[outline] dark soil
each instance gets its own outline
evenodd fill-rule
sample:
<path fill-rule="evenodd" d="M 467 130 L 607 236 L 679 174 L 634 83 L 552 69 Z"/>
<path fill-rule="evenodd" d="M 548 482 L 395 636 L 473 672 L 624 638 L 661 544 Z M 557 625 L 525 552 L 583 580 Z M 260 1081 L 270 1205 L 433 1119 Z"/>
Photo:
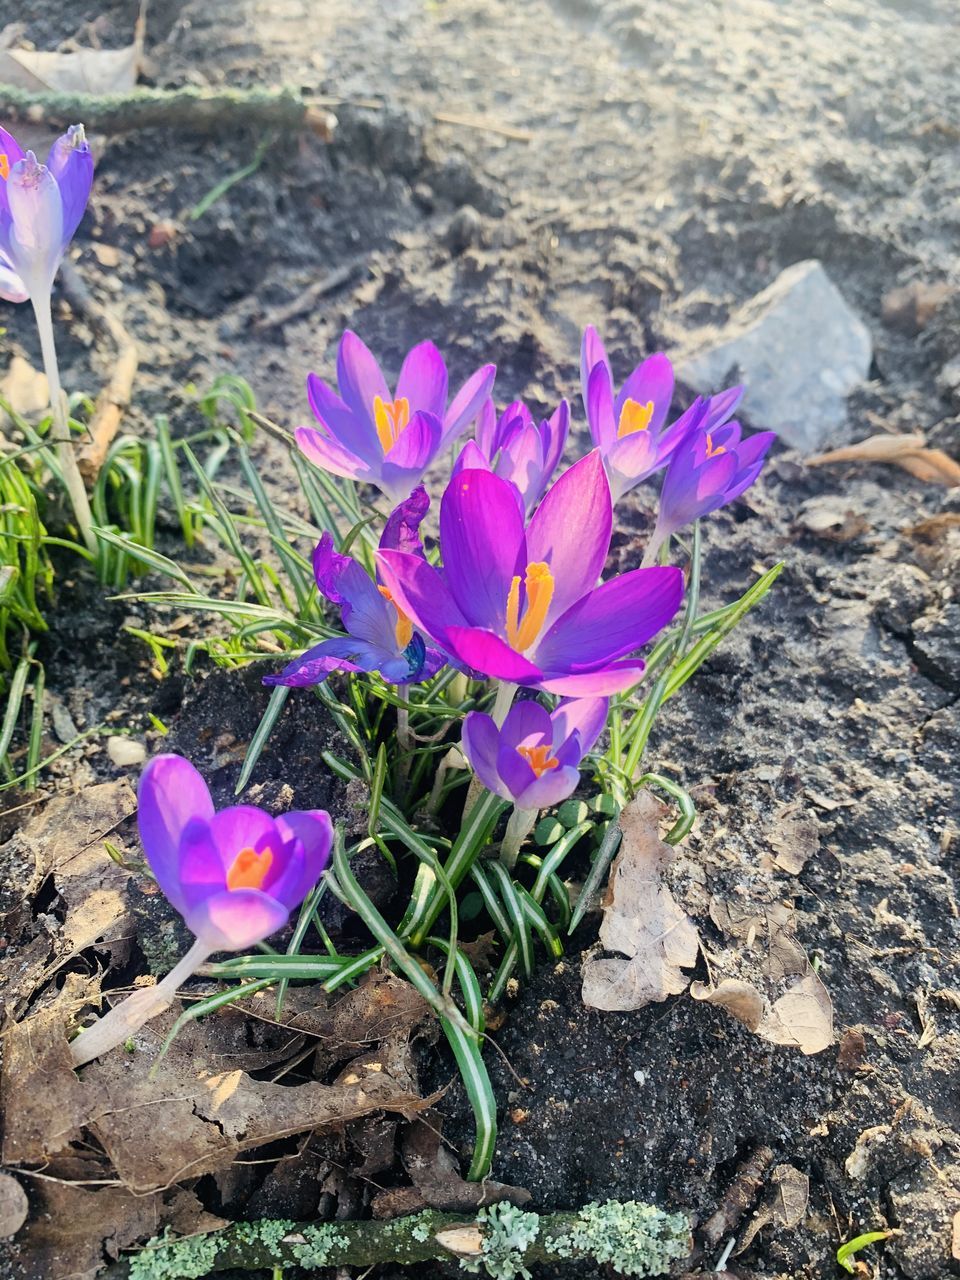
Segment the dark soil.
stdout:
<path fill-rule="evenodd" d="M 851 398 L 848 437 L 916 428 L 957 456 L 960 418 L 936 385 L 939 368 L 960 349 L 960 292 L 916 333 L 883 322 L 883 294 L 909 281 L 960 285 L 958 24 L 953 0 L 841 0 L 800 9 L 765 0 L 548 0 L 382 5 L 373 0 L 156 0 L 149 11 L 149 78 L 159 86 L 287 84 L 344 98 L 335 140 L 278 138 L 259 169 L 192 222 L 186 215 L 217 181 L 248 162 L 260 139 L 240 131 L 201 139 L 159 130 L 122 139 L 93 138 L 99 161 L 94 198 L 76 242 L 82 275 L 139 339 L 142 364 L 128 426 L 146 431 L 159 411 L 181 432 L 193 424 L 185 385 L 230 370 L 249 379 L 264 413 L 291 427 L 308 418 L 302 384 L 309 369 L 330 373 L 336 340 L 349 323 L 394 371 L 409 345 L 427 335 L 441 343 L 455 382 L 487 357 L 498 361 L 498 401 L 574 399 L 580 329 L 597 323 L 621 376 L 641 351 L 688 349 L 789 264 L 815 255 L 870 327 L 876 349 L 872 381 Z M 580 953 L 594 945 L 596 916 L 581 929 L 567 958 L 513 998 L 497 1040 L 512 1070 L 490 1052 L 502 1123 L 494 1177 L 529 1189 L 538 1210 L 632 1196 L 691 1211 L 701 1224 L 714 1212 L 744 1159 L 761 1146 L 811 1178 L 809 1208 L 798 1227 L 766 1226 L 734 1265 L 740 1274 L 805 1278 L 835 1275 L 837 1245 L 865 1230 L 899 1231 L 866 1255 L 882 1280 L 936 1280 L 959 1272 L 949 1227 L 960 1206 L 960 983 L 957 904 L 960 699 L 956 595 L 960 580 L 959 499 L 893 468 L 810 468 L 782 447 L 746 500 L 709 520 L 705 592 L 710 607 L 736 598 L 762 567 L 788 561 L 774 592 L 669 706 L 648 750 L 648 763 L 696 791 L 702 815 L 675 868 L 675 896 L 696 919 L 709 954 L 731 946 L 711 919 L 711 903 L 787 904 L 834 1000 L 838 1046 L 811 1057 L 758 1040 L 720 1010 L 682 996 L 631 1015 L 590 1012 L 580 1002 Z M 266 698 L 253 677 L 214 669 L 155 680 L 148 655 L 122 624 L 162 626 L 142 605 L 110 604 L 77 572 L 60 594 L 44 653 L 53 700 L 81 730 L 110 717 L 159 748 L 148 710 L 173 727 L 166 744 L 191 756 L 226 803 Z M 318 760 L 321 748 L 343 749 L 315 698 L 294 694 L 258 771 L 250 802 L 352 811 Z M 0 24 L 21 20 L 38 48 L 95 32 L 104 46 L 128 40 L 137 4 L 0 0 Z M 797 876 L 771 866 L 770 815 L 792 802 L 814 821 L 820 846 Z M 66 385 L 96 390 L 111 358 L 62 311 L 60 329 Z M 259 331 L 255 323 L 349 260 L 357 274 L 291 322 Z M 96 737 L 54 772 L 52 786 L 77 789 L 119 773 Z M 623 567 L 636 565 L 654 497 L 627 500 L 614 554 Z M 4 343 L 39 361 L 27 313 L 3 307 Z M 468 1141 L 469 1115 L 457 1085 L 441 1102 L 453 1140 Z M 265 440 L 259 456 L 278 495 L 293 492 L 284 455 Z M 450 1080 L 452 1064 L 437 1056 L 425 1064 L 427 1083 Z M 91 245 L 116 246 L 117 267 L 97 267 Z M 150 229 L 170 219 L 177 234 L 151 249 Z M 497 125 L 531 132 L 527 142 L 500 135 Z M 472 126 L 437 121 L 436 112 L 472 118 Z"/>

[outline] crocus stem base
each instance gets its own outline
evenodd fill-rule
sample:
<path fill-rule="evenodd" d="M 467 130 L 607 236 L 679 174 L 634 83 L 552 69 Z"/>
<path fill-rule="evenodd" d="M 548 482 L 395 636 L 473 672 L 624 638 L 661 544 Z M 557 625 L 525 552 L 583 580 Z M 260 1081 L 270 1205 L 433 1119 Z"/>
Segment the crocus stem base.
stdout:
<path fill-rule="evenodd" d="M 126 1041 L 136 1030 L 170 1006 L 180 985 L 196 971 L 213 953 L 208 945 L 198 940 L 163 980 L 155 985 L 138 990 L 117 1005 L 90 1027 L 86 1028 L 71 1042 L 70 1049 L 74 1067 L 78 1067 L 99 1057 Z"/>
<path fill-rule="evenodd" d="M 52 437 L 56 441 L 58 457 L 68 495 L 81 536 L 88 550 L 97 554 L 97 540 L 92 530 L 93 521 L 87 493 L 71 443 L 64 398 L 61 386 L 55 345 L 49 293 L 32 299 L 40 339 L 44 369 L 48 382 L 52 413 Z"/>
<path fill-rule="evenodd" d="M 520 848 L 534 826 L 539 812 L 537 809 L 521 809 L 515 807 L 508 822 L 504 838 L 500 847 L 500 860 L 510 871 L 515 867 L 519 853 Z"/>

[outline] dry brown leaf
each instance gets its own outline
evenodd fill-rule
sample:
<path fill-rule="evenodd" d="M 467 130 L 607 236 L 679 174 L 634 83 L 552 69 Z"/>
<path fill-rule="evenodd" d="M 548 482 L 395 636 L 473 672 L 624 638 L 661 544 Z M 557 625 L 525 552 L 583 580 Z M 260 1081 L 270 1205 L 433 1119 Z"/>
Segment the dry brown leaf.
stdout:
<path fill-rule="evenodd" d="M 398 1079 L 408 1065 L 406 1035 L 357 1061 L 333 1086 L 319 1083 L 279 1084 L 254 1079 L 242 1070 L 211 1070 L 210 1062 L 222 1053 L 224 1028 L 233 1020 L 220 1017 L 186 1025 L 162 1060 L 157 1053 L 180 1010 L 176 1006 L 137 1032 L 131 1054 L 119 1049 L 75 1073 L 61 1018 L 54 1009 L 13 1027 L 5 1040 L 6 1064 L 2 1084 L 6 1127 L 3 1152 L 5 1163 L 39 1164 L 51 1156 L 76 1154 L 70 1142 L 79 1142 L 81 1129 L 90 1130 L 101 1143 L 125 1187 L 139 1195 L 159 1191 L 186 1177 L 196 1177 L 228 1167 L 241 1152 L 297 1133 L 339 1126 L 378 1110 L 393 1111 L 410 1118 L 434 1101 L 421 1099 L 408 1079 Z"/>
<path fill-rule="evenodd" d="M 437 1113 L 429 1112 L 408 1126 L 403 1138 L 402 1151 L 404 1165 L 426 1207 L 453 1212 L 475 1211 L 482 1206 L 505 1200 L 517 1205 L 528 1203 L 532 1196 L 524 1189 L 486 1180 L 480 1183 L 464 1181 L 459 1170 L 459 1162 L 442 1138 L 440 1130 L 441 1117 Z"/>
<path fill-rule="evenodd" d="M 778 1165 L 771 1175 L 771 1191 L 767 1200 L 748 1225 L 735 1251 L 737 1255 L 746 1251 L 758 1232 L 765 1226 L 770 1224 L 792 1230 L 804 1219 L 809 1198 L 809 1177 L 790 1165 Z"/>
<path fill-rule="evenodd" d="M 620 814 L 623 837 L 620 850 L 612 868 L 604 901 L 600 940 L 605 948 L 627 958 L 604 958 L 587 960 L 583 973 L 582 998 L 587 1006 L 607 1011 L 635 1010 L 683 991 L 690 980 L 680 970 L 695 965 L 700 943 L 696 928 L 677 904 L 662 877 L 674 857 L 673 850 L 660 839 L 658 825 L 666 809 L 651 793 L 644 791 Z"/>
<path fill-rule="evenodd" d="M 99 95 L 128 92 L 136 83 L 143 56 L 146 0 L 143 1 L 131 45 L 118 49 L 80 49 L 64 52 L 12 48 L 8 45 L 0 49 L 0 82 L 34 92 L 91 93 Z"/>
<path fill-rule="evenodd" d="M 778 867 L 793 875 L 798 875 L 809 859 L 819 852 L 819 825 L 815 817 L 799 810 L 795 803 L 782 808 L 773 815 L 771 827 L 767 832 L 767 838 L 774 852 L 774 861 Z"/>
<path fill-rule="evenodd" d="M 846 461 L 857 462 L 884 462 L 897 464 L 923 481 L 954 487 L 960 485 L 960 465 L 942 450 L 927 448 L 923 433 L 896 435 L 883 434 L 870 437 L 861 442 L 807 458 L 807 465 L 814 466 Z"/>
<path fill-rule="evenodd" d="M 20 1229 L 27 1216 L 29 1205 L 25 1191 L 17 1179 L 6 1173 L 0 1173 L 0 1239 L 12 1236 Z"/>
<path fill-rule="evenodd" d="M 725 978 L 716 986 L 711 988 L 708 984 L 698 981 L 693 983 L 690 988 L 691 997 L 698 1001 L 718 1005 L 729 1012 L 753 1032 L 757 1032 L 764 1017 L 765 1003 L 763 997 L 753 984 L 739 979 Z"/>

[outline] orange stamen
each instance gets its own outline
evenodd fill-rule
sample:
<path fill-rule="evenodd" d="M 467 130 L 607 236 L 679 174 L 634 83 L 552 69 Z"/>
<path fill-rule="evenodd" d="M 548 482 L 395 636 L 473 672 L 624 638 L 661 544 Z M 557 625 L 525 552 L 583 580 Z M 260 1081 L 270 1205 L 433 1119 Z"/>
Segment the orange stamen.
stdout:
<path fill-rule="evenodd" d="M 726 452 L 725 446 L 714 446 L 711 435 L 708 432 L 705 437 L 706 441 L 706 458 L 717 456 Z"/>
<path fill-rule="evenodd" d="M 550 748 L 544 745 L 532 747 L 521 746 L 517 748 L 518 753 L 528 762 L 538 778 L 545 772 L 559 767 L 558 759 L 549 755 Z"/>
<path fill-rule="evenodd" d="M 251 847 L 246 847 L 239 852 L 227 872 L 226 883 L 229 890 L 250 888 L 261 889 L 273 863 L 273 852 L 269 849 L 265 849 L 259 853 Z"/>
<path fill-rule="evenodd" d="M 374 415 L 377 434 L 385 455 L 397 441 L 401 433 L 410 423 L 409 400 L 405 397 L 386 403 L 378 394 L 374 399 Z"/>
<path fill-rule="evenodd" d="M 0 178 L 7 180 L 10 174 L 10 164 L 8 154 L 0 152 Z"/>
<path fill-rule="evenodd" d="M 394 605 L 397 615 L 397 620 L 395 626 L 395 637 L 398 649 L 405 650 L 412 641 L 413 633 L 413 624 L 411 620 L 395 601 L 389 589 L 379 585 L 378 590 L 383 597 Z"/>
<path fill-rule="evenodd" d="M 506 607 L 506 628 L 508 643 L 518 652 L 524 652 L 533 645 L 543 627 L 554 592 L 554 579 L 545 562 L 534 562 L 527 565 L 524 583 L 526 591 L 526 609 L 521 621 L 520 616 L 520 576 L 513 576 L 508 595 Z"/>
<path fill-rule="evenodd" d="M 645 430 L 649 427 L 654 411 L 654 404 L 652 400 L 647 401 L 645 405 L 628 398 L 622 406 L 618 427 L 618 438 L 622 438 L 636 432 Z"/>

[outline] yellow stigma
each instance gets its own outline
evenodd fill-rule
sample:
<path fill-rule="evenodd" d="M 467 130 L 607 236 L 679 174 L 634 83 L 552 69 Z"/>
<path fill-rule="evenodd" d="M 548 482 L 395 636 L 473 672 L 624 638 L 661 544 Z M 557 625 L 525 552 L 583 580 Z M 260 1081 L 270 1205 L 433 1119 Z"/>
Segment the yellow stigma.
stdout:
<path fill-rule="evenodd" d="M 559 767 L 558 759 L 549 755 L 550 748 L 544 745 L 532 747 L 521 746 L 517 748 L 518 753 L 527 761 L 538 778 L 545 772 Z"/>
<path fill-rule="evenodd" d="M 374 415 L 377 434 L 385 455 L 397 441 L 401 433 L 408 425 L 410 420 L 409 401 L 405 397 L 386 403 L 378 394 L 374 399 Z"/>
<path fill-rule="evenodd" d="M 378 589 L 381 595 L 388 601 L 393 604 L 397 614 L 397 620 L 395 626 L 395 638 L 399 650 L 405 650 L 411 642 L 413 635 L 413 625 L 410 619 L 397 604 L 388 588 L 379 585 Z"/>
<path fill-rule="evenodd" d="M 258 853 L 251 847 L 246 847 L 239 852 L 227 872 L 226 883 L 229 890 L 252 888 L 261 889 L 273 863 L 273 853 L 269 848 Z"/>
<path fill-rule="evenodd" d="M 506 609 L 506 628 L 508 643 L 518 652 L 524 652 L 536 641 L 543 626 L 554 592 L 554 578 L 545 562 L 534 562 L 527 565 L 524 584 L 526 592 L 526 607 L 522 621 L 520 617 L 520 593 L 521 577 L 513 576 L 508 595 Z"/>
<path fill-rule="evenodd" d="M 654 412 L 654 404 L 651 400 L 642 405 L 633 399 L 627 399 L 622 406 L 618 427 L 618 439 L 640 431 L 646 430 L 649 426 Z"/>
<path fill-rule="evenodd" d="M 705 437 L 706 441 L 706 457 L 708 458 L 722 454 L 726 452 L 725 446 L 714 446 L 711 435 L 708 432 Z"/>
<path fill-rule="evenodd" d="M 10 174 L 10 164 L 8 154 L 0 152 L 0 178 L 7 180 Z"/>

